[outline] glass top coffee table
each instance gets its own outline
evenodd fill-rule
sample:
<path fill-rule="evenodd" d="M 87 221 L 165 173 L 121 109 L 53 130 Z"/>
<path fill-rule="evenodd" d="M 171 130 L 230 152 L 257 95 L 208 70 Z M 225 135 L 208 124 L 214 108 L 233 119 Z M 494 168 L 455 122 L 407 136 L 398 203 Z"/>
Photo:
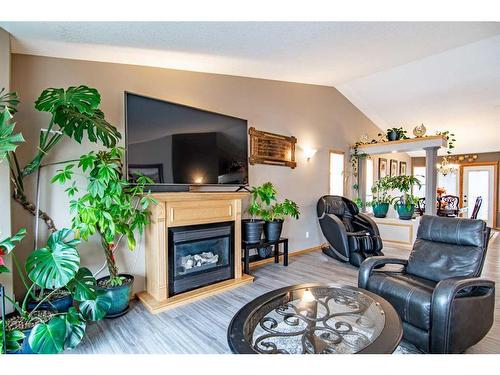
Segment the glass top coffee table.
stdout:
<path fill-rule="evenodd" d="M 402 338 L 402 327 L 401 320 L 392 306 L 382 298 L 370 292 L 350 286 L 334 285 L 303 284 L 278 289 L 260 296 L 243 307 L 233 318 L 228 329 L 228 343 L 233 353 L 292 354 L 302 354 L 393 353 Z"/>

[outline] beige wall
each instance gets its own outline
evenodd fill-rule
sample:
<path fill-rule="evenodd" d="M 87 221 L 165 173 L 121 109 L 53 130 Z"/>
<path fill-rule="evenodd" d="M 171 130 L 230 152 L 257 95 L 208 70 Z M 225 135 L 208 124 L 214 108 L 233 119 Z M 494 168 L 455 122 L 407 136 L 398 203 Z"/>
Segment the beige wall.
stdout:
<path fill-rule="evenodd" d="M 10 196 L 9 170 L 7 162 L 5 160 L 0 162 L 0 239 L 3 239 L 11 234 Z M 4 88 L 8 91 L 10 91 L 10 44 L 9 35 L 7 32 L 0 28 L 0 89 Z M 12 295 L 13 290 L 12 273 L 5 273 L 0 275 L 0 282 L 5 288 L 7 294 Z M 11 268 L 11 260 L 10 257 L 6 259 L 7 267 Z M 11 312 L 11 307 L 9 306 L 7 311 Z"/>
<path fill-rule="evenodd" d="M 374 136 L 380 131 L 375 125 L 334 88 L 238 77 L 135 66 L 20 55 L 13 55 L 12 86 L 21 95 L 22 102 L 17 120 L 29 144 L 19 152 L 24 163 L 35 151 L 39 128 L 46 126 L 48 115 L 33 110 L 33 102 L 44 88 L 84 84 L 98 88 L 102 96 L 102 108 L 110 122 L 114 123 L 123 134 L 124 127 L 123 94 L 125 90 L 247 119 L 248 125 L 260 129 L 297 137 L 299 146 L 304 145 L 319 149 L 308 164 L 299 149 L 297 153 L 298 167 L 294 170 L 283 167 L 258 165 L 250 168 L 250 184 L 257 185 L 269 180 L 275 183 L 282 197 L 288 197 L 300 204 L 302 215 L 298 221 L 288 220 L 285 225 L 284 235 L 290 238 L 290 250 L 294 251 L 319 245 L 324 241 L 316 220 L 315 207 L 317 199 L 328 192 L 328 149 L 344 150 L 347 156 L 349 146 L 364 133 Z M 50 213 L 59 227 L 69 225 L 68 201 L 61 187 L 48 185 L 48 181 L 55 170 L 47 168 L 42 174 L 42 208 Z M 118 259 L 122 271 L 134 273 L 137 277 L 136 289 L 143 289 L 144 261 L 144 249 L 140 248 L 133 254 L 124 248 Z M 78 145 L 73 141 L 65 140 L 50 157 L 51 161 L 75 158 L 93 147 L 88 144 Z M 84 264 L 95 270 L 104 260 L 97 240 L 80 247 Z M 14 218 L 16 225 L 27 225 L 30 232 L 32 219 L 15 205 Z M 33 176 L 31 180 L 31 190 L 34 182 Z M 25 246 L 24 252 L 31 250 Z"/>
<path fill-rule="evenodd" d="M 492 152 L 488 153 L 477 153 L 478 158 L 474 161 L 478 163 L 485 162 L 500 162 L 500 152 Z M 500 173 L 498 173 L 498 178 L 496 182 L 497 186 L 498 193 L 497 202 L 497 215 L 496 226 L 500 228 L 500 187 L 499 189 L 500 181 Z M 412 157 L 412 166 L 425 166 L 425 157 Z M 441 161 L 441 159 L 438 160 Z"/>

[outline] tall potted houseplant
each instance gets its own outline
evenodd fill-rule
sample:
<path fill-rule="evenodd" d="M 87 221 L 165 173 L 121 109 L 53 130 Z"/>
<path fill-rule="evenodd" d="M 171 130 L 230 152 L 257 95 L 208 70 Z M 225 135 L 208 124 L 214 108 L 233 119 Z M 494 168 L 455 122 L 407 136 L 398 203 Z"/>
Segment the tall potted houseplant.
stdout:
<path fill-rule="evenodd" d="M 145 184 L 154 182 L 143 176 L 138 178 L 136 185 L 129 185 L 128 181 L 123 177 L 122 166 L 123 152 L 122 148 L 113 148 L 107 151 L 91 152 L 80 157 L 77 167 L 86 178 L 86 186 L 82 195 L 78 196 L 79 192 L 75 178 L 75 164 L 69 164 L 54 175 L 51 181 L 64 184 L 72 182 L 66 191 L 71 199 L 70 207 L 73 214 L 72 227 L 82 239 L 87 241 L 94 233 L 99 236 L 104 254 L 109 275 L 98 279 L 99 288 L 105 291 L 107 296 L 111 298 L 111 305 L 108 311 L 108 317 L 113 317 L 121 315 L 127 311 L 134 279 L 132 275 L 119 273 L 115 257 L 115 252 L 124 238 L 126 238 L 129 249 L 133 250 L 136 245 L 136 232 L 142 235 L 144 228 L 149 222 L 149 205 L 156 202 L 152 196 L 145 190 Z"/>
<path fill-rule="evenodd" d="M 399 218 L 403 220 L 410 220 L 413 216 L 418 199 L 418 197 L 415 197 L 412 192 L 415 185 L 420 188 L 421 186 L 419 179 L 414 176 L 409 176 L 403 175 L 401 176 L 396 176 L 390 177 L 390 184 L 392 189 L 396 189 L 400 191 L 403 195 L 395 202 L 394 207 L 398 213 Z"/>
<path fill-rule="evenodd" d="M 107 147 L 113 147 L 121 136 L 115 127 L 107 122 L 103 113 L 99 108 L 101 100 L 99 92 L 94 88 L 82 85 L 66 88 L 50 88 L 43 90 L 35 102 L 35 109 L 50 114 L 50 119 L 45 129 L 40 134 L 37 151 L 32 160 L 23 166 L 19 160 L 12 145 L 16 145 L 23 138 L 19 134 L 9 137 L 10 146 L 5 147 L 0 144 L 0 156 L 5 157 L 10 166 L 13 199 L 32 215 L 37 216 L 45 222 L 49 232 L 57 231 L 56 224 L 50 215 L 38 207 L 31 201 L 25 185 L 27 178 L 41 168 L 43 160 L 57 145 L 60 141 L 66 137 L 81 143 L 85 136 L 91 142 L 95 143 L 100 142 Z M 64 289 L 55 294 L 48 290 L 43 290 L 33 294 L 28 302 L 28 308 L 35 308 L 43 298 L 45 308 L 55 308 L 59 311 L 67 311 L 72 303 L 71 294 Z M 4 88 L 0 92 L 0 122 L 7 123 L 11 115 L 16 113 L 19 99 L 16 93 L 4 93 Z M 3 125 L 0 133 L 6 135 L 9 128 Z M 50 293 L 50 300 L 44 299 L 44 293 Z"/>
<path fill-rule="evenodd" d="M 259 186 L 255 186 L 251 188 L 251 200 L 247 211 L 251 216 L 251 218 L 242 220 L 242 234 L 244 242 L 255 243 L 261 241 L 264 224 L 264 220 L 260 219 L 260 216 L 263 211 L 263 205 L 270 205 L 272 201 L 276 201 L 276 191 L 272 183 L 267 182 Z"/>
<path fill-rule="evenodd" d="M 391 188 L 391 177 L 384 177 L 375 182 L 371 190 L 373 194 L 373 199 L 370 203 L 373 210 L 374 216 L 378 218 L 383 218 L 387 215 L 390 204 L 394 202 L 394 198 L 388 193 Z"/>

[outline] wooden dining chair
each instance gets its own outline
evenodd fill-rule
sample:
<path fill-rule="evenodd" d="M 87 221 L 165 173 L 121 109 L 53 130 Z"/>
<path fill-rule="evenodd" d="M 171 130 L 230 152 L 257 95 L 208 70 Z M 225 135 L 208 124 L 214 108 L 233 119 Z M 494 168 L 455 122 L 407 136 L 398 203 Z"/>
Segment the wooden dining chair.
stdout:
<path fill-rule="evenodd" d="M 479 195 L 476 199 L 475 204 L 473 209 L 472 214 L 470 218 L 473 219 L 477 219 L 478 214 L 482 204 L 482 197 L 480 196 Z"/>
<path fill-rule="evenodd" d="M 459 209 L 459 205 L 460 199 L 458 196 L 450 195 L 444 195 L 438 198 L 438 203 L 437 216 L 458 217 Z"/>

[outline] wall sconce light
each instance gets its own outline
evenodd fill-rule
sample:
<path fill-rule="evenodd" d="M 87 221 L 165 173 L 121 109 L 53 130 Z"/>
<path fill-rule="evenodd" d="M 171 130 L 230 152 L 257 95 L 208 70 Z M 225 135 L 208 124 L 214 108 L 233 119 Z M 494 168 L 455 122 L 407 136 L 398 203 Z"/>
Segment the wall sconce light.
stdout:
<path fill-rule="evenodd" d="M 308 147 L 304 147 L 306 148 L 303 148 L 304 157 L 305 156 L 307 161 L 309 162 L 312 157 L 316 154 L 317 150 L 317 149 L 312 148 Z"/>

